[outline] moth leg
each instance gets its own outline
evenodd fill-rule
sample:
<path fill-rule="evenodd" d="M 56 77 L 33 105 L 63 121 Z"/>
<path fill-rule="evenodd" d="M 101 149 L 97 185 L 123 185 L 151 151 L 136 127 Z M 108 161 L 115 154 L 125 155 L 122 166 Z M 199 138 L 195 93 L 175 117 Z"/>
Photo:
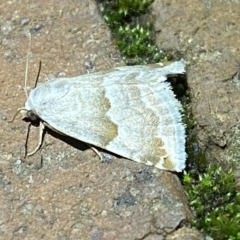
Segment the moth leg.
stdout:
<path fill-rule="evenodd" d="M 29 156 L 30 156 L 34 154 L 40 149 L 42 144 L 43 138 L 45 127 L 43 123 L 41 121 L 39 127 L 40 128 L 39 131 L 39 141 L 37 146 L 34 151 L 31 152 L 26 155 Z"/>
<path fill-rule="evenodd" d="M 88 144 L 87 144 L 99 157 L 102 163 L 104 161 L 102 156 L 99 151 L 95 148 Z"/>

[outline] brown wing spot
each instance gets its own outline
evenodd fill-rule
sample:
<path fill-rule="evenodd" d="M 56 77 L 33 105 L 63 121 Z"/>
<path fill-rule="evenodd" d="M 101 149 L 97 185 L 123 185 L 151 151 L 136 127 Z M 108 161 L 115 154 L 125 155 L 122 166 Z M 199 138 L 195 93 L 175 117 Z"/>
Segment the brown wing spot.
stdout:
<path fill-rule="evenodd" d="M 111 108 L 111 104 L 108 98 L 105 97 L 105 92 L 103 91 L 95 97 L 97 97 L 96 101 L 98 106 L 98 110 L 94 109 L 94 111 L 97 111 L 98 118 L 98 122 L 97 125 L 93 126 L 95 132 L 99 139 L 99 146 L 106 147 L 118 134 L 118 125 L 116 124 L 106 115 L 110 108 Z"/>
<path fill-rule="evenodd" d="M 159 138 L 155 138 L 157 137 L 150 139 L 149 140 L 147 143 L 145 143 L 143 151 L 144 155 L 141 158 L 141 162 L 145 163 L 148 161 L 150 161 L 152 164 L 154 166 L 160 162 L 161 161 L 161 157 L 166 156 L 167 156 L 167 153 L 165 149 L 164 150 L 164 145 L 163 141 Z"/>
<path fill-rule="evenodd" d="M 171 159 L 170 160 L 168 156 L 166 157 L 165 157 L 162 165 L 163 167 L 170 170 L 174 170 L 176 166 L 175 165 Z"/>

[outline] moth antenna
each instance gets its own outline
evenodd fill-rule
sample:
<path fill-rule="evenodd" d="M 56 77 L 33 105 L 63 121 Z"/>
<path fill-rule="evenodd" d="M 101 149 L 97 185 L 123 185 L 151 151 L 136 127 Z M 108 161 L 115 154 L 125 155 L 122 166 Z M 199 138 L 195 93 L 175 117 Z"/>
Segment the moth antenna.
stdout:
<path fill-rule="evenodd" d="M 15 119 L 17 116 L 17 114 L 18 116 L 20 112 L 24 110 L 27 112 L 28 111 L 24 108 L 19 108 L 11 120 L 10 120 L 7 122 L 12 123 Z"/>
<path fill-rule="evenodd" d="M 38 80 L 40 75 L 41 67 L 41 61 L 39 61 L 39 67 L 38 72 L 35 83 L 34 88 L 36 88 Z"/>
<path fill-rule="evenodd" d="M 29 60 L 29 56 L 31 45 L 31 34 L 29 31 L 29 42 L 27 56 L 26 66 L 25 73 L 25 80 L 24 89 L 26 96 L 26 98 L 28 98 L 27 87 L 28 70 Z"/>

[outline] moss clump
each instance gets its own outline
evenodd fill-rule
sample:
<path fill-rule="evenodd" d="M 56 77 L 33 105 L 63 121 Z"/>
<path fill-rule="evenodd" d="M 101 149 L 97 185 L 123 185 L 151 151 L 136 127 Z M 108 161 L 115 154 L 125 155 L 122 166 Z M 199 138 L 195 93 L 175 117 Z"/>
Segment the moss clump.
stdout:
<path fill-rule="evenodd" d="M 98 0 L 98 1 L 101 5 L 103 13 L 104 13 L 104 17 L 108 24 L 113 24 L 116 26 L 120 26 L 124 24 L 127 20 L 129 22 L 132 17 L 137 17 L 141 15 L 146 13 L 149 6 L 155 0 Z"/>
<path fill-rule="evenodd" d="M 127 65 L 144 64 L 153 63 L 163 61 L 171 60 L 171 56 L 158 49 L 155 45 L 155 40 L 153 28 L 152 24 L 140 18 L 145 14 L 146 14 L 149 6 L 154 0 L 98 0 L 100 8 L 107 23 L 111 30 L 114 37 L 116 43 L 121 53 L 123 58 Z"/>
<path fill-rule="evenodd" d="M 189 203 L 195 217 L 192 225 L 205 234 L 210 235 L 213 239 L 224 240 L 235 240 L 240 239 L 240 192 L 236 191 L 234 178 L 232 170 L 225 171 L 219 166 L 215 165 L 211 165 L 207 162 L 205 154 L 198 146 L 196 136 L 193 130 L 195 125 L 191 112 L 191 106 L 188 104 L 190 99 L 187 99 L 183 105 L 185 114 L 183 120 L 186 123 L 187 131 L 186 150 L 188 154 L 188 165 L 186 171 L 183 176 L 183 183 L 188 197 Z"/>
<path fill-rule="evenodd" d="M 188 196 L 189 202 L 195 216 L 193 226 L 200 230 L 204 233 L 210 235 L 214 239 L 232 239 L 230 240 L 240 239 L 240 192 L 236 192 L 234 178 L 232 171 L 224 172 L 221 167 L 215 165 L 207 166 L 205 173 L 199 174 L 197 178 L 195 174 L 185 173 L 183 181 Z"/>

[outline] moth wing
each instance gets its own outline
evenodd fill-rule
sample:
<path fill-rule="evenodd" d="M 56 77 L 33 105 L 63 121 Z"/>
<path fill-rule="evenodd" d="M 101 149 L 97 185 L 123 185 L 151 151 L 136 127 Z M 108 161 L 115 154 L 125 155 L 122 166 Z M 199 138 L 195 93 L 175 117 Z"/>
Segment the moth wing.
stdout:
<path fill-rule="evenodd" d="M 165 169 L 177 171 L 181 171 L 185 166 L 186 153 L 185 152 L 185 130 L 181 120 L 181 116 L 179 112 L 180 104 L 176 99 L 168 83 L 164 82 L 167 74 L 179 73 L 172 70 L 173 66 L 163 72 L 159 73 L 159 68 L 149 66 L 144 67 L 140 66 L 115 68 L 115 70 L 85 75 L 73 78 L 61 78 L 47 82 L 38 86 L 36 89 L 32 90 L 26 105 L 32 110 L 44 121 L 48 123 L 51 127 L 64 134 L 115 153 L 132 160 L 154 166 L 161 169 Z M 182 73 L 185 70 L 177 70 Z"/>

